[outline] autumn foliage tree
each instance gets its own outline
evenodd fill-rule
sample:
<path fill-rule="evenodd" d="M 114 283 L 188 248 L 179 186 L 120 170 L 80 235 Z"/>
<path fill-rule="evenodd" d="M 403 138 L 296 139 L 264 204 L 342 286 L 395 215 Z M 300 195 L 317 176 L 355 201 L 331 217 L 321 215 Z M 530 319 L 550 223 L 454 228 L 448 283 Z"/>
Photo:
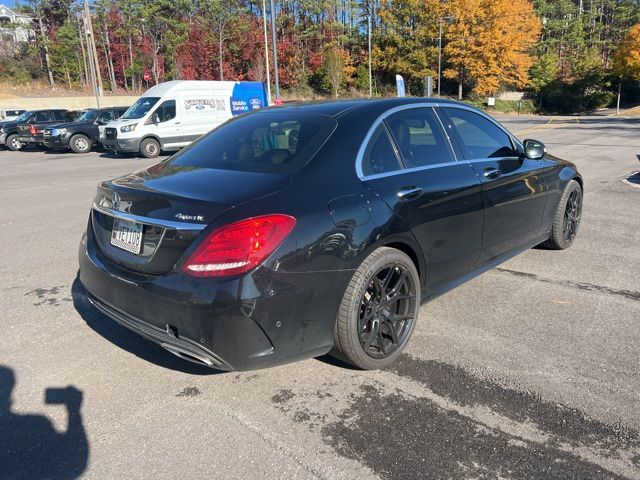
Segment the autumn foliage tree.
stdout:
<path fill-rule="evenodd" d="M 640 24 L 636 24 L 630 28 L 628 33 L 614 54 L 613 63 L 613 69 L 614 73 L 621 77 L 634 79 L 635 80 L 640 80 Z"/>
<path fill-rule="evenodd" d="M 534 12 L 533 5 L 527 0 L 450 0 L 445 4 L 447 16 L 452 20 L 447 24 L 446 35 L 447 41 L 444 50 L 448 66 L 444 72 L 444 76 L 458 81 L 460 97 L 464 83 L 471 85 L 474 91 L 480 95 L 496 94 L 502 85 L 506 85 L 521 88 L 528 84 L 528 72 L 533 62 L 528 50 L 537 42 L 541 27 L 541 22 Z"/>

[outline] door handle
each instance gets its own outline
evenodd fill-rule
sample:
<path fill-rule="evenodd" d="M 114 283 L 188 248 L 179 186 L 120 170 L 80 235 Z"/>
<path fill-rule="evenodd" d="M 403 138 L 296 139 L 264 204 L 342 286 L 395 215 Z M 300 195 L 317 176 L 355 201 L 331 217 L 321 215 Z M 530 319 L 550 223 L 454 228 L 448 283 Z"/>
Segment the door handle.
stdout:
<path fill-rule="evenodd" d="M 182 122 L 178 121 L 176 122 L 173 123 L 175 124 L 179 124 Z"/>
<path fill-rule="evenodd" d="M 418 187 L 412 186 L 408 186 L 406 187 L 402 187 L 396 192 L 397 197 L 401 200 L 411 200 L 417 197 L 422 193 L 422 189 Z"/>
<path fill-rule="evenodd" d="M 496 179 L 500 177 L 501 176 L 501 172 L 498 168 L 488 167 L 490 168 L 485 168 L 483 172 L 483 176 L 488 179 Z"/>

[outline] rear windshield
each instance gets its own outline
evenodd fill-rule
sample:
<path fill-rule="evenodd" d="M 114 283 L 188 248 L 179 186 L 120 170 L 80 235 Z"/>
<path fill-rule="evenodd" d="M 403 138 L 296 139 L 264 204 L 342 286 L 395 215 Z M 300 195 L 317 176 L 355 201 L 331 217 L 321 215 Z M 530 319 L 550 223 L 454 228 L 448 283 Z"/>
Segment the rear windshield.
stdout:
<path fill-rule="evenodd" d="M 276 173 L 293 171 L 303 166 L 315 154 L 334 131 L 337 123 L 333 118 L 323 115 L 297 111 L 263 111 L 247 114 L 228 121 L 200 139 L 191 146 L 172 157 L 169 162 L 175 165 L 258 172 L 272 172 Z"/>
<path fill-rule="evenodd" d="M 141 97 L 123 114 L 121 118 L 126 119 L 138 119 L 144 117 L 155 104 L 159 101 L 160 97 Z"/>

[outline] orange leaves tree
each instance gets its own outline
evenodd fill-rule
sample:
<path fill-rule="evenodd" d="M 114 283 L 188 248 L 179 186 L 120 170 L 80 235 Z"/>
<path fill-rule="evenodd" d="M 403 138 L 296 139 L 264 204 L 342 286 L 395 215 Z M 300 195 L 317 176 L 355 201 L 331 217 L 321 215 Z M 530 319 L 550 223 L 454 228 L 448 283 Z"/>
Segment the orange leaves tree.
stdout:
<path fill-rule="evenodd" d="M 541 23 L 535 13 L 531 2 L 527 0 L 449 0 L 444 4 L 446 14 L 451 20 L 447 23 L 444 52 L 448 66 L 443 73 L 446 78 L 458 80 L 460 97 L 463 84 L 471 85 L 475 93 L 483 96 L 496 93 L 502 84 L 522 88 L 528 84 L 528 72 L 532 64 L 532 60 L 528 52 L 538 41 L 541 27 Z"/>
<path fill-rule="evenodd" d="M 624 39 L 614 54 L 613 61 L 613 69 L 614 73 L 621 77 L 634 79 L 635 80 L 640 80 L 640 23 L 632 26 Z"/>

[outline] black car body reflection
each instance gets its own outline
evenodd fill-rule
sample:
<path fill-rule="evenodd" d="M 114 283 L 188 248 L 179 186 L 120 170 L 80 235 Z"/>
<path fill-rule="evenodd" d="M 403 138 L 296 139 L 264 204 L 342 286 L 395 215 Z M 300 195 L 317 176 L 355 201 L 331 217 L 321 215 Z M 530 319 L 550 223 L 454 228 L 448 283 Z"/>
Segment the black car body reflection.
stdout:
<path fill-rule="evenodd" d="M 80 253 L 80 278 L 95 306 L 112 318 L 181 357 L 224 370 L 259 368 L 334 351 L 361 368 L 378 368 L 394 360 L 408 340 L 416 320 L 419 305 L 519 253 L 543 242 L 553 248 L 566 248 L 574 239 L 581 214 L 582 180 L 574 165 L 546 154 L 538 141 L 529 149 L 491 118 L 468 106 L 454 102 L 419 99 L 388 99 L 302 104 L 263 110 L 229 121 L 188 148 L 150 168 L 99 184 Z"/>

